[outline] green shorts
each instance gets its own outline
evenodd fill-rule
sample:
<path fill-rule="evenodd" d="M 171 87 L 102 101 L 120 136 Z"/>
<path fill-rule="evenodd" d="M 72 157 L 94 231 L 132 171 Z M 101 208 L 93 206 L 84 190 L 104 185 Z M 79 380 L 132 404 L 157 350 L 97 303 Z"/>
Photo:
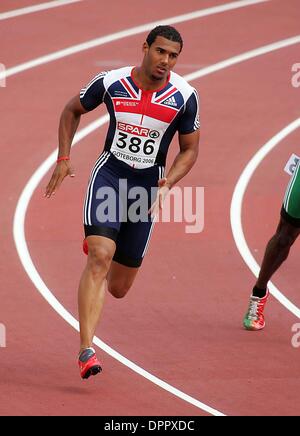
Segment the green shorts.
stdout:
<path fill-rule="evenodd" d="M 281 212 L 281 216 L 287 221 L 291 224 L 296 227 L 300 227 L 300 160 L 296 167 L 294 174 L 291 179 L 287 188 Z"/>

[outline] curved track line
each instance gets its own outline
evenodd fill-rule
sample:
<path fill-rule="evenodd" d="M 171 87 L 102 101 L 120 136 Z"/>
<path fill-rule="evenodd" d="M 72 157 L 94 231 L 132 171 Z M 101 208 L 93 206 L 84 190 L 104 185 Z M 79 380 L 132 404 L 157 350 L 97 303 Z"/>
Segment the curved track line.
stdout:
<path fill-rule="evenodd" d="M 296 36 L 289 38 L 255 49 L 233 57 L 204 68 L 197 71 L 193 73 L 186 75 L 185 78 L 187 81 L 191 81 L 221 70 L 237 64 L 272 52 L 286 47 L 300 43 L 300 35 L 296 35 Z"/>
<path fill-rule="evenodd" d="M 29 253 L 24 233 L 26 212 L 31 198 L 37 186 L 53 164 L 55 163 L 57 152 L 56 149 L 33 175 L 25 187 L 18 202 L 14 218 L 13 231 L 16 248 L 22 264 L 29 277 L 37 289 L 58 313 L 72 326 L 77 330 L 79 329 L 78 321 L 68 312 L 54 296 L 47 287 L 36 270 Z M 168 391 L 188 402 L 216 416 L 224 416 L 222 413 L 198 401 L 152 375 L 122 356 L 98 338 L 95 338 L 94 343 L 107 353 L 139 374 Z M 75 136 L 72 146 L 76 144 L 82 139 L 97 128 L 109 121 L 109 116 L 105 115 L 78 132 Z M 208 69 L 206 68 L 198 71 L 192 76 L 200 77 L 206 74 L 200 72 L 205 70 L 207 74 L 220 70 L 220 64 L 224 67 L 233 65 L 232 59 L 236 59 L 236 63 L 241 62 L 241 55 L 216 64 Z M 259 49 L 251 51 L 253 57 L 266 53 L 266 46 Z M 244 54 L 246 60 L 250 59 L 249 52 Z M 289 44 L 295 44 L 295 38 L 291 38 Z M 278 48 L 282 48 L 282 40 L 277 43 Z M 274 43 L 268 46 L 272 52 L 274 49 Z M 184 77 L 188 80 L 188 75 Z M 300 35 L 298 38 L 300 43 Z"/>
<path fill-rule="evenodd" d="M 0 14 L 0 20 L 3 20 L 16 17 L 45 10 L 67 5 L 73 3 L 83 1 L 81 0 L 55 0 L 57 1 L 53 1 L 40 4 L 26 7 L 13 10 L 1 13 Z"/>
<path fill-rule="evenodd" d="M 230 212 L 232 232 L 238 249 L 242 257 L 247 265 L 257 278 L 261 269 L 251 253 L 246 241 L 243 230 L 241 217 L 243 200 L 247 187 L 254 173 L 263 160 L 281 141 L 294 131 L 300 127 L 300 118 L 298 118 L 282 130 L 264 145 L 253 157 L 245 168 L 240 177 L 234 191 L 232 199 Z M 269 287 L 270 291 L 275 298 L 285 307 L 297 317 L 300 318 L 300 309 L 296 306 L 280 292 L 272 282 L 270 282 Z"/>
<path fill-rule="evenodd" d="M 98 38 L 51 53 L 16 66 L 9 68 L 4 72 L 0 73 L 0 80 L 20 73 L 27 70 L 71 55 L 121 39 L 139 34 L 150 30 L 154 27 L 161 24 L 173 24 L 189 21 L 195 19 L 204 17 L 219 13 L 270 1 L 271 0 L 241 0 L 222 5 L 209 8 L 157 21 L 118 32 Z"/>

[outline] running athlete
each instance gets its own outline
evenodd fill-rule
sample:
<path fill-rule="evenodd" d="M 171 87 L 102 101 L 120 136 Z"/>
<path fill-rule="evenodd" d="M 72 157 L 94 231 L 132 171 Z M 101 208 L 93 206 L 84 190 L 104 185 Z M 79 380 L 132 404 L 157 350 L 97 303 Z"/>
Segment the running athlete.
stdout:
<path fill-rule="evenodd" d="M 58 188 L 65 177 L 74 175 L 69 159 L 71 143 L 82 115 L 93 110 L 104 102 L 110 115 L 110 122 L 104 148 L 91 173 L 84 205 L 84 228 L 85 232 L 84 251 L 88 254 L 87 263 L 80 280 L 78 296 L 80 331 L 80 351 L 78 359 L 81 377 L 85 379 L 100 372 L 101 366 L 92 347 L 93 339 L 102 308 L 106 288 L 116 298 L 124 297 L 132 285 L 146 252 L 153 227 L 154 217 L 160 209 L 169 190 L 190 171 L 197 159 L 199 138 L 199 117 L 197 92 L 181 77 L 172 71 L 183 46 L 183 41 L 177 30 L 169 26 L 158 26 L 150 32 L 143 46 L 143 59 L 140 67 L 127 67 L 99 74 L 67 104 L 61 116 L 59 130 L 59 151 L 56 167 L 44 195 L 49 198 Z M 127 194 L 137 187 L 144 189 L 148 196 L 142 205 L 147 211 L 146 218 L 137 222 L 122 218 L 129 216 L 129 210 L 132 203 Z M 164 174 L 167 152 L 173 137 L 178 130 L 180 150 L 165 178 Z M 156 187 L 156 194 L 151 202 L 151 189 Z M 107 209 L 114 211 L 106 215 Z M 113 192 L 116 200 L 111 200 Z"/>
<path fill-rule="evenodd" d="M 265 326 L 264 309 L 269 295 L 269 291 L 266 286 L 273 275 L 288 257 L 291 247 L 296 240 L 300 232 L 300 159 L 287 188 L 282 208 L 280 221 L 275 234 L 268 243 L 266 249 L 259 276 L 251 294 L 248 310 L 244 318 L 244 326 L 247 330 L 251 330 L 255 331 L 263 329 Z"/>

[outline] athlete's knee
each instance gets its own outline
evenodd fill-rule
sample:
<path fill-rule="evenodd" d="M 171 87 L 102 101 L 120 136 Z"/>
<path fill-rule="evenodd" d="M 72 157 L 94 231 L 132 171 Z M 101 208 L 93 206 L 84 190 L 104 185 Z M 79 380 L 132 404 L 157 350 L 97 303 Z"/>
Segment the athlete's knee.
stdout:
<path fill-rule="evenodd" d="M 108 290 L 111 294 L 113 296 L 118 299 L 124 298 L 130 289 L 131 286 L 125 283 L 125 284 L 112 283 L 108 282 Z"/>
<path fill-rule="evenodd" d="M 104 246 L 100 245 L 95 245 L 93 246 L 89 246 L 88 263 L 88 268 L 95 274 L 104 273 L 106 274 L 109 269 L 112 258 L 112 254 L 109 249 Z"/>
<path fill-rule="evenodd" d="M 290 232 L 286 229 L 284 228 L 282 229 L 276 233 L 275 238 L 276 236 L 276 244 L 279 250 L 283 250 L 288 249 L 292 246 L 295 241 L 297 237 L 291 232 Z"/>

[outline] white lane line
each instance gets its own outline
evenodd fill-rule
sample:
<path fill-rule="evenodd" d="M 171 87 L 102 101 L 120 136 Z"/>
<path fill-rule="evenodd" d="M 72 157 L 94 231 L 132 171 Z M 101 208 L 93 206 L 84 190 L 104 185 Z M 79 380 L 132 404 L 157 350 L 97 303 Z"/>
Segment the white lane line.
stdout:
<path fill-rule="evenodd" d="M 0 20 L 3 20 L 12 18 L 24 15 L 41 11 L 51 9 L 56 7 L 63 6 L 73 3 L 83 1 L 81 0 L 55 0 L 57 1 L 52 1 L 39 4 L 22 8 L 17 9 L 1 13 L 0 14 Z"/>
<path fill-rule="evenodd" d="M 7 68 L 5 72 L 0 73 L 0 80 L 18 74 L 22 72 L 50 62 L 96 47 L 115 41 L 149 31 L 154 27 L 161 24 L 173 24 L 180 23 L 236 9 L 271 1 L 269 0 L 241 0 L 218 6 L 200 10 L 185 14 L 153 22 L 114 33 L 63 49 L 26 62 L 11 68 Z"/>
<path fill-rule="evenodd" d="M 222 61 L 187 75 L 185 77 L 187 81 L 191 81 L 208 75 L 209 74 L 216 72 L 237 64 L 254 58 L 260 56 L 270 53 L 274 51 L 300 43 L 300 35 L 298 35 L 293 37 L 270 44 L 244 53 L 233 57 L 229 59 Z"/>
<path fill-rule="evenodd" d="M 266 157 L 280 142 L 294 131 L 300 127 L 300 118 L 298 118 L 282 130 L 265 144 L 253 157 L 249 162 L 242 173 L 235 188 L 232 199 L 230 213 L 232 230 L 235 242 L 242 257 L 247 265 L 256 277 L 258 277 L 260 269 L 249 248 L 245 239 L 242 223 L 242 208 L 244 195 L 252 177 L 257 168 Z M 280 291 L 272 282 L 269 282 L 269 289 L 273 296 L 287 309 L 300 319 L 300 309 L 296 306 L 284 295 Z"/>
<path fill-rule="evenodd" d="M 37 170 L 26 185 L 18 202 L 14 218 L 13 230 L 16 247 L 18 253 L 22 264 L 29 277 L 37 289 L 51 305 L 54 309 L 60 315 L 71 325 L 78 331 L 78 323 L 53 295 L 42 280 L 33 263 L 29 253 L 24 233 L 25 217 L 30 200 L 37 186 L 55 162 L 57 154 L 56 149 L 41 166 Z M 149 380 L 188 402 L 195 405 L 205 411 L 212 410 L 214 412 L 207 412 L 216 415 L 222 415 L 222 413 L 213 409 L 209 408 L 191 397 L 187 396 L 177 390 L 173 391 L 175 388 L 156 378 L 152 375 L 148 373 L 144 374 L 144 370 L 131 363 L 129 363 L 135 366 L 128 366 L 129 361 L 125 358 L 102 342 L 99 338 L 95 338 L 95 344 L 124 364 L 145 377 Z M 107 115 L 97 120 L 78 132 L 75 136 L 72 146 L 76 144 L 82 139 L 104 124 L 109 121 L 109 116 Z M 228 62 L 223 63 L 223 69 L 227 66 L 231 66 L 232 62 L 228 58 Z M 263 54 L 267 53 L 264 46 L 261 50 Z M 257 51 L 252 51 L 253 57 L 257 56 Z M 214 70 L 208 70 L 206 74 L 211 74 Z M 289 41 L 294 45 L 294 38 Z M 281 41 L 277 43 L 281 49 Z M 191 403 L 191 401 L 195 401 L 198 403 Z M 272 43 L 271 50 L 274 49 Z M 240 59 L 240 57 L 235 57 L 235 59 Z M 185 76 L 186 80 L 189 77 Z"/>

